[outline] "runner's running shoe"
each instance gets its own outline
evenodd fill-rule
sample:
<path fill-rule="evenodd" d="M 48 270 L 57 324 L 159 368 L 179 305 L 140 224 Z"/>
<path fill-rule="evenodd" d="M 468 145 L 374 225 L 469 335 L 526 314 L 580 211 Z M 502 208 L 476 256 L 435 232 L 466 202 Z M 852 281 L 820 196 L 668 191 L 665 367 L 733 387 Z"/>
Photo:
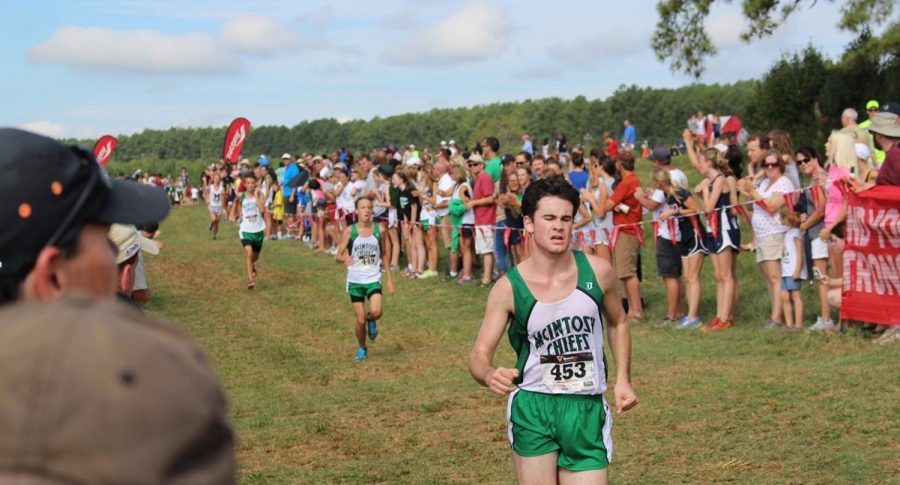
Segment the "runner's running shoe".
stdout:
<path fill-rule="evenodd" d="M 365 348 L 359 348 L 356 352 L 355 356 L 355 360 L 358 362 L 366 359 L 367 357 L 367 349 Z"/>
<path fill-rule="evenodd" d="M 379 331 L 378 333 L 377 323 L 375 319 L 367 319 L 367 331 L 369 339 L 373 341 L 377 338 Z"/>

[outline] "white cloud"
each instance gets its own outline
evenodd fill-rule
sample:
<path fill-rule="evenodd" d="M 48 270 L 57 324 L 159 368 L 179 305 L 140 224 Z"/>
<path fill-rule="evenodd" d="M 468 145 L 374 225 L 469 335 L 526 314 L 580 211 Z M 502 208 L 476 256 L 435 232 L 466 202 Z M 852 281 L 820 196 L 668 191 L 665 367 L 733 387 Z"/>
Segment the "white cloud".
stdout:
<path fill-rule="evenodd" d="M 631 58 L 646 57 L 644 51 L 649 51 L 649 43 L 647 39 L 632 32 L 606 31 L 601 32 L 566 43 L 558 42 L 550 45 L 547 50 L 547 54 L 557 67 L 567 65 L 575 65 L 597 67 L 603 65 L 607 65 L 610 60 L 623 60 Z"/>
<path fill-rule="evenodd" d="M 149 30 L 119 31 L 101 27 L 71 27 L 60 29 L 50 38 L 32 48 L 28 55 L 29 60 L 36 62 L 54 63 L 89 69 L 104 69 L 131 72 L 154 73 L 172 72 L 189 73 L 212 73 L 234 68 L 234 61 L 229 54 L 222 49 L 213 37 L 205 34 L 172 35 Z"/>
<path fill-rule="evenodd" d="M 223 47 L 239 52 L 250 53 L 270 53 L 291 50 L 301 46 L 301 38 L 286 26 L 270 18 L 259 16 L 242 16 L 230 19 L 223 26 L 220 37 Z"/>
<path fill-rule="evenodd" d="M 390 46 L 383 56 L 387 61 L 404 64 L 427 64 L 472 61 L 487 59 L 498 55 L 505 49 L 508 41 L 508 22 L 502 11 L 496 7 L 480 3 L 470 5 L 453 15 L 422 28 L 413 33 L 406 42 Z"/>
<path fill-rule="evenodd" d="M 242 59 L 248 56 L 294 53 L 303 51 L 337 49 L 322 35 L 304 36 L 294 32 L 283 24 L 268 17 L 249 15 L 232 18 L 224 23 L 219 36 L 203 33 L 171 34 L 150 30 L 121 31 L 102 27 L 87 27 L 71 26 L 58 30 L 48 39 L 34 46 L 27 55 L 31 62 L 59 64 L 86 70 L 104 70 L 133 73 L 209 74 L 233 71 L 240 68 Z"/>
<path fill-rule="evenodd" d="M 60 138 L 64 136 L 66 132 L 66 130 L 64 126 L 60 124 L 47 121 L 32 121 L 18 125 L 21 129 L 53 138 Z"/>

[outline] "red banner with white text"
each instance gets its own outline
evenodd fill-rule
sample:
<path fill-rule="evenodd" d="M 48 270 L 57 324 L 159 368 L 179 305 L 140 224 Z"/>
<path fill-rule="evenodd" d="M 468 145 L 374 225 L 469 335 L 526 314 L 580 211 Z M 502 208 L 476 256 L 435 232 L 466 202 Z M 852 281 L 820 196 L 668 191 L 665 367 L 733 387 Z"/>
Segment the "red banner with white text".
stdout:
<path fill-rule="evenodd" d="M 94 156 L 97 161 L 102 167 L 106 168 L 113 153 L 117 145 L 117 139 L 110 135 L 104 135 L 96 142 L 93 151 Z"/>
<path fill-rule="evenodd" d="M 229 162 L 237 162 L 240 157 L 241 151 L 250 129 L 250 122 L 245 118 L 236 118 L 230 125 L 227 131 L 223 146 L 223 153 L 222 158 Z"/>
<path fill-rule="evenodd" d="M 846 228 L 846 243 L 843 255 L 844 269 L 841 319 L 900 326 L 900 186 L 878 186 L 857 194 L 850 192 Z"/>

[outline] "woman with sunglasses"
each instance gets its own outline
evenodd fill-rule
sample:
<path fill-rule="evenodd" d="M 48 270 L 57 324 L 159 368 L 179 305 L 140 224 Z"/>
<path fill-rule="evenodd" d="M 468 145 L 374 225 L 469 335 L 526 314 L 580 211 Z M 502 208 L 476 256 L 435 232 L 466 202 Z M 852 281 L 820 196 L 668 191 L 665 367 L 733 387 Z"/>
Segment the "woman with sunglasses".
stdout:
<path fill-rule="evenodd" d="M 785 162 L 778 150 L 769 150 L 761 166 L 764 172 L 764 176 L 758 188 L 748 179 L 741 180 L 738 185 L 740 191 L 756 203 L 751 206 L 753 210 L 751 225 L 756 237 L 756 259 L 762 274 L 766 277 L 771 305 L 771 313 L 765 328 L 773 329 L 781 327 L 782 314 L 781 285 L 781 259 L 784 249 L 784 237 L 789 228 L 783 224 L 778 213 L 780 208 L 785 204 L 784 194 L 792 194 L 795 190 L 795 186 L 785 174 Z"/>
<path fill-rule="evenodd" d="M 800 187 L 800 181 L 799 170 L 792 156 L 793 152 L 790 134 L 786 130 L 774 129 L 768 135 L 770 148 L 776 150 L 780 153 L 785 165 L 785 175 L 789 178 L 796 188 Z"/>
<path fill-rule="evenodd" d="M 807 260 L 811 262 L 813 268 L 821 275 L 827 275 L 828 261 L 828 245 L 819 236 L 824 224 L 826 197 L 823 186 L 827 178 L 827 172 L 820 164 L 818 152 L 813 147 L 806 146 L 800 148 L 795 155 L 795 160 L 801 174 L 810 178 L 810 185 L 803 189 L 802 195 L 805 199 L 806 211 L 800 215 L 800 223 L 799 228 L 808 242 Z M 828 293 L 827 286 L 819 285 L 820 314 L 810 330 L 819 331 L 833 328 L 827 297 Z"/>

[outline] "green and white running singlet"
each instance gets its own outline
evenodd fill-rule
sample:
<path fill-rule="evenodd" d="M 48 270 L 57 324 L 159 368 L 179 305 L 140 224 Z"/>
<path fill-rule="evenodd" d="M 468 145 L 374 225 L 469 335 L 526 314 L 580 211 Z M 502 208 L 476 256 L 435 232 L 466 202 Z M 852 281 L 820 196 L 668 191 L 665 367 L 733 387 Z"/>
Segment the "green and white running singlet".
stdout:
<path fill-rule="evenodd" d="M 378 224 L 373 224 L 374 230 L 373 235 L 365 236 L 359 236 L 357 224 L 352 224 L 350 239 L 348 246 L 348 251 L 352 260 L 347 269 L 347 283 L 364 284 L 380 282 L 382 271 L 382 265 L 380 240 L 381 236 Z"/>
<path fill-rule="evenodd" d="M 550 394 L 568 394 L 599 395 L 606 391 L 606 365 L 603 347 L 603 329 L 600 311 L 602 304 L 603 294 L 589 261 L 583 252 L 573 252 L 576 262 L 578 277 L 577 288 L 567 297 L 554 303 L 544 303 L 536 300 L 515 268 L 507 274 L 513 290 L 515 310 L 508 332 L 509 341 L 517 355 L 516 367 L 520 371 L 516 383 L 519 389 Z"/>
<path fill-rule="evenodd" d="M 506 273 L 513 289 L 514 309 L 508 333 L 509 340 L 516 353 L 519 376 L 515 382 L 518 388 L 508 397 L 508 434 L 511 446 L 519 456 L 532 457 L 557 451 L 557 465 L 571 471 L 605 469 L 612 459 L 611 418 L 603 393 L 606 389 L 607 370 L 603 344 L 603 325 L 601 315 L 603 294 L 587 256 L 581 252 L 573 252 L 577 269 L 577 285 L 572 293 L 559 301 L 548 303 L 536 301 L 516 268 Z"/>
<path fill-rule="evenodd" d="M 262 216 L 260 208 L 255 197 L 251 196 L 248 197 L 245 191 L 240 197 L 242 214 L 239 230 L 242 239 L 249 239 L 243 235 L 261 232 L 265 231 L 265 223 Z"/>

